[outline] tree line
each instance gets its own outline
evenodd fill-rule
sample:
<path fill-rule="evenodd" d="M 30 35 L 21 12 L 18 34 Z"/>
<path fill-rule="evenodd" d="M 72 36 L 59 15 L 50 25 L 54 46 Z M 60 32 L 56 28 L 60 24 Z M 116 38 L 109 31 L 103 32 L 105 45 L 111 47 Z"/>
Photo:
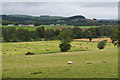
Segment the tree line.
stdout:
<path fill-rule="evenodd" d="M 33 41 L 48 40 L 52 40 L 59 39 L 58 36 L 65 28 L 61 30 L 55 29 L 57 30 L 51 29 L 45 29 L 43 25 L 42 27 L 38 27 L 36 30 L 32 31 L 30 31 L 26 29 L 21 28 L 17 29 L 15 27 L 11 27 L 3 28 L 2 26 L 2 40 L 6 42 L 18 42 Z M 114 26 L 103 26 L 94 28 L 90 28 L 83 31 L 82 29 L 76 26 L 77 27 L 71 28 L 67 28 L 70 29 L 71 29 L 69 33 L 73 34 L 71 36 L 72 39 L 75 39 L 88 38 L 91 42 L 92 38 L 98 38 L 102 36 L 105 36 L 110 37 L 111 34 L 112 36 Z"/>

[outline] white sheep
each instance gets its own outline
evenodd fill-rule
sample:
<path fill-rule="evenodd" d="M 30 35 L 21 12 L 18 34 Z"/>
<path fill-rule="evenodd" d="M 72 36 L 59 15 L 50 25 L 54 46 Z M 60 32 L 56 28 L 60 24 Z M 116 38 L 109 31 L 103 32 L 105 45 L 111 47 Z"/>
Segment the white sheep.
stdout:
<path fill-rule="evenodd" d="M 72 61 L 68 61 L 68 64 L 72 64 L 73 62 Z"/>

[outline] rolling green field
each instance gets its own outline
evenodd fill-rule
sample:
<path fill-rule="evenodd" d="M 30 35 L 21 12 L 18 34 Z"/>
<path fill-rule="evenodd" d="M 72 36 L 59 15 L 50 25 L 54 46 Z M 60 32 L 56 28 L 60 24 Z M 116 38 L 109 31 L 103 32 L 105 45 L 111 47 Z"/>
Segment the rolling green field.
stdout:
<path fill-rule="evenodd" d="M 60 52 L 59 47 L 59 41 L 40 41 L 36 42 L 19 42 L 3 43 L 2 46 L 2 55 L 2 76 L 5 78 L 117 78 L 118 76 L 118 48 L 113 46 L 113 44 L 109 43 L 107 43 L 107 46 L 102 50 L 97 49 L 97 42 L 86 42 L 74 41 L 71 43 L 73 47 L 67 52 Z M 24 56 L 24 54 L 29 51 L 35 53 L 35 55 L 32 55 Z M 67 63 L 70 59 L 73 63 L 74 64 L 67 64 Z M 46 51 L 46 47 L 48 50 L 50 51 Z M 81 43 L 81 47 L 80 45 Z"/>
<path fill-rule="evenodd" d="M 44 29 L 56 29 L 69 28 L 73 28 L 75 26 L 65 25 L 48 25 L 34 26 L 7 26 L 3 25 L 1 26 L 5 28 L 10 27 L 15 27 L 17 29 L 21 28 L 26 29 L 30 31 L 36 30 L 36 28 L 43 26 L 46 28 Z M 77 26 L 80 28 L 93 28 L 98 27 L 100 26 Z"/>

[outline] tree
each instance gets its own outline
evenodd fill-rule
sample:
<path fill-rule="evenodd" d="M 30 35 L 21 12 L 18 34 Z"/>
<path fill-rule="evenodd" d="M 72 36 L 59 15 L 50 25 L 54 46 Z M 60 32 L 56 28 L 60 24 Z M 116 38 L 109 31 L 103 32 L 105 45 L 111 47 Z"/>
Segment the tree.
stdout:
<path fill-rule="evenodd" d="M 37 39 L 37 33 L 38 32 L 34 31 L 29 32 L 31 33 L 31 37 L 35 42 Z"/>
<path fill-rule="evenodd" d="M 44 34 L 45 30 L 43 25 L 42 27 L 38 27 L 36 30 L 37 32 L 38 40 L 40 39 L 38 38 L 43 38 L 44 36 Z"/>
<path fill-rule="evenodd" d="M 16 42 L 18 40 L 17 37 L 17 31 L 15 27 L 7 27 L 9 28 L 4 28 L 2 31 L 2 33 L 3 37 L 6 42 Z"/>
<path fill-rule="evenodd" d="M 58 36 L 59 35 L 61 31 L 57 29 L 56 31 L 55 29 L 55 36 Z"/>
<path fill-rule="evenodd" d="M 19 30 L 18 28 L 18 32 L 17 36 L 20 42 L 21 41 L 30 41 L 31 40 L 30 31 L 29 31 L 25 29 L 20 28 Z"/>
<path fill-rule="evenodd" d="M 91 31 L 89 31 L 87 32 L 89 41 L 92 41 L 92 39 L 94 36 L 93 37 L 93 32 Z"/>
<path fill-rule="evenodd" d="M 76 33 L 78 31 L 83 31 L 78 27 L 76 26 L 72 29 L 73 33 Z"/>
<path fill-rule="evenodd" d="M 82 38 L 82 30 L 78 27 L 77 26 L 72 29 L 73 33 L 72 37 L 75 39 L 79 39 Z"/>
<path fill-rule="evenodd" d="M 100 41 L 97 46 L 99 49 L 104 49 L 105 45 L 106 45 L 106 41 Z"/>
<path fill-rule="evenodd" d="M 71 45 L 69 44 L 72 40 L 71 35 L 72 37 L 72 30 L 70 29 L 64 29 L 58 36 L 58 37 L 61 41 L 61 44 L 59 44 L 59 49 L 60 47 L 61 52 L 65 52 L 69 50 L 71 47 Z"/>
<path fill-rule="evenodd" d="M 120 25 L 119 25 L 113 29 L 113 31 L 112 34 L 110 35 L 110 38 L 111 38 L 113 44 L 114 43 L 115 45 L 118 45 L 118 47 L 120 47 L 120 36 L 119 36 L 120 35 Z M 116 41 L 116 42 L 115 41 Z M 115 42 L 115 43 L 114 42 Z"/>
<path fill-rule="evenodd" d="M 45 40 L 50 40 L 54 39 L 54 30 L 52 29 L 47 29 L 45 32 L 44 36 Z"/>

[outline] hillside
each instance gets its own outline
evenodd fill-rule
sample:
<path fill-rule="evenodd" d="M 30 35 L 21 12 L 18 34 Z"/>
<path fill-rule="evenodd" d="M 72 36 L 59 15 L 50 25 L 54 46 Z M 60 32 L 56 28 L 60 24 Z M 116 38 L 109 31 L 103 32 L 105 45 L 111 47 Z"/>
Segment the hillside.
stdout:
<path fill-rule="evenodd" d="M 81 15 L 77 15 L 70 17 L 55 16 L 39 16 L 41 17 L 37 16 L 26 15 L 12 14 L 14 15 L 0 15 L 1 16 L 2 16 L 2 23 L 3 25 L 14 24 L 16 25 L 21 24 L 34 24 L 35 26 L 42 25 L 48 25 L 52 24 L 57 25 L 55 24 L 65 25 L 63 24 L 67 25 L 80 26 L 95 26 L 104 25 L 113 24 L 117 24 L 117 21 L 113 21 L 109 20 L 105 21 L 106 20 L 96 20 L 88 19 Z"/>

